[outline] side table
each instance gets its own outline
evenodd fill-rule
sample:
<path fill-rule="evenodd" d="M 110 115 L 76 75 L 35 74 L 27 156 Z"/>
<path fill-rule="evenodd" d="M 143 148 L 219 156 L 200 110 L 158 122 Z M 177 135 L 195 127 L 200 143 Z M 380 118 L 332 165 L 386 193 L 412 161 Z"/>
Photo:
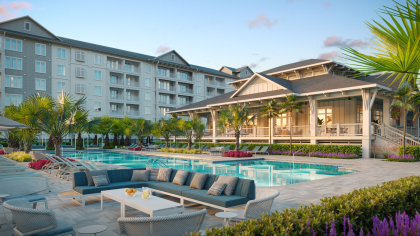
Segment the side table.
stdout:
<path fill-rule="evenodd" d="M 9 195 L 7 194 L 1 194 L 0 197 L 0 203 L 2 206 L 4 215 L 5 221 L 0 223 L 0 225 L 4 224 L 7 222 L 6 213 L 5 215 L 5 210 L 2 204 L 3 204 L 3 199 L 9 197 Z"/>
<path fill-rule="evenodd" d="M 231 225 L 230 219 L 233 218 L 237 217 L 238 215 L 237 213 L 231 212 L 220 212 L 215 214 L 216 217 L 222 218 L 224 219 L 226 223 L 225 226 L 228 227 Z"/>
<path fill-rule="evenodd" d="M 106 230 L 107 228 L 107 226 L 101 225 L 90 225 L 92 226 L 87 226 L 79 229 L 78 232 L 78 233 L 83 234 L 94 234 L 96 236 L 97 233 L 100 233 Z"/>

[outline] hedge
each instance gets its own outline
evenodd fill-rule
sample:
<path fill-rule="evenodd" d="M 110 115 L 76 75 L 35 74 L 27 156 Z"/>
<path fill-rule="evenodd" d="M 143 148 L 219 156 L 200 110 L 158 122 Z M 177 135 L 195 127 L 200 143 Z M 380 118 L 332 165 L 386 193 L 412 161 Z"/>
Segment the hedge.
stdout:
<path fill-rule="evenodd" d="M 309 147 L 311 152 L 337 153 L 354 154 L 361 155 L 361 146 L 357 145 L 337 145 L 303 144 L 292 144 L 292 150 L 297 151 L 303 148 L 306 148 L 301 151 L 305 151 L 309 152 Z M 282 150 L 287 151 L 291 149 L 289 144 L 271 144 L 271 150 Z M 248 146 L 248 150 L 253 150 L 257 146 L 267 146 L 267 143 L 240 143 L 240 149 L 245 146 Z M 237 144 L 233 143 L 204 143 L 204 142 L 200 145 L 210 145 L 211 148 L 217 145 L 231 145 L 230 149 L 234 150 Z M 187 142 L 176 142 L 182 147 Z M 156 142 L 153 144 L 165 144 L 165 142 Z M 175 144 L 174 142 L 170 142 L 169 145 Z M 195 143 L 197 145 L 199 144 Z"/>
<path fill-rule="evenodd" d="M 0 142 L 1 145 L 3 145 L 3 147 L 8 147 L 8 143 L 6 142 Z"/>
<path fill-rule="evenodd" d="M 405 146 L 406 152 L 406 154 L 410 155 L 418 160 L 420 160 L 420 147 L 418 146 Z M 403 146 L 399 146 L 398 155 L 403 155 Z"/>
<path fill-rule="evenodd" d="M 372 216 L 377 216 L 381 219 L 390 217 L 399 212 L 405 212 L 410 216 L 414 216 L 416 211 L 420 211 L 420 176 L 411 176 L 383 183 L 374 187 L 364 188 L 352 191 L 352 192 L 336 196 L 322 198 L 320 204 L 316 205 L 312 204 L 295 209 L 286 209 L 281 212 L 277 211 L 268 215 L 263 215 L 262 220 L 252 220 L 242 221 L 229 227 L 205 229 L 206 236 L 237 235 L 312 235 L 308 228 L 312 227 L 317 235 L 325 235 L 326 224 L 334 220 L 337 232 L 343 232 L 343 221 L 344 217 L 349 218 L 354 225 L 353 229 L 357 232 L 362 228 L 365 233 L 373 226 Z M 199 232 L 191 235 L 200 236 Z M 306 228 L 309 220 L 310 227 Z"/>

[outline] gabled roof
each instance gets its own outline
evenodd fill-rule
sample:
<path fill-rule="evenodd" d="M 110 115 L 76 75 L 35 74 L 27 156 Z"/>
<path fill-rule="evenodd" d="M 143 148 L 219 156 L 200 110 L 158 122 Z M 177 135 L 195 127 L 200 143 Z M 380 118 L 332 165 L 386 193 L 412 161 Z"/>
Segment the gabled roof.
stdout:
<path fill-rule="evenodd" d="M 178 56 L 180 58 L 189 66 L 191 66 L 181 55 L 174 50 L 172 50 L 159 56 L 154 59 L 158 60 L 163 57 L 169 54 L 174 54 Z"/>
<path fill-rule="evenodd" d="M 301 61 L 284 65 L 277 67 L 261 72 L 261 73 L 265 74 L 269 74 L 282 71 L 289 70 L 296 68 L 303 67 L 311 65 L 323 63 L 327 63 L 332 62 L 331 60 L 315 59 L 310 59 L 302 61 Z"/>
<path fill-rule="evenodd" d="M 261 78 L 269 82 L 279 86 L 286 90 L 292 91 L 292 86 L 290 81 L 284 79 L 257 73 L 255 73 L 250 77 L 252 78 L 248 79 L 246 83 L 237 90 L 236 91 L 231 97 L 232 98 L 239 94 L 242 91 L 253 81 L 258 78 Z"/>
<path fill-rule="evenodd" d="M 226 66 L 224 66 L 219 70 L 220 72 L 223 68 L 224 67 L 230 70 L 234 73 L 237 73 L 241 71 L 242 69 L 247 68 L 252 72 L 255 73 L 248 67 L 250 66 L 244 66 L 237 68 L 230 67 Z"/>
<path fill-rule="evenodd" d="M 23 19 L 27 18 L 34 22 L 35 23 L 44 30 L 50 34 L 55 38 L 58 40 L 62 40 L 61 39 L 47 29 L 31 17 L 28 15 L 24 16 L 16 18 L 15 18 L 8 20 L 0 22 L 0 28 L 1 26 L 1 25 L 7 23 Z"/>

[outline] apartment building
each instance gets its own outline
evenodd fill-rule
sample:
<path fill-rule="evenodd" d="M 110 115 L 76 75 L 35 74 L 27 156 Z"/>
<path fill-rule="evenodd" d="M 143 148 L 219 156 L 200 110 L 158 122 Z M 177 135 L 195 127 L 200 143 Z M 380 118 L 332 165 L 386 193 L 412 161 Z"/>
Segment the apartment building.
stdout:
<path fill-rule="evenodd" d="M 234 73 L 224 69 L 217 70 L 191 64 L 174 50 L 157 57 L 94 44 L 57 36 L 44 27 L 29 16 L 7 20 L 0 23 L 0 72 L 1 76 L 0 97 L 0 109 L 13 103 L 18 104 L 31 94 L 42 92 L 54 96 L 58 95 L 63 91 L 70 93 L 76 97 L 84 95 L 87 99 L 87 108 L 91 110 L 91 117 L 107 115 L 112 117 L 121 118 L 126 115 L 135 118 L 142 117 L 152 121 L 162 118 L 169 117 L 168 111 L 213 97 L 234 91 L 233 86 L 228 84 L 240 78 L 236 68 Z M 239 68 L 239 75 L 253 73 L 248 67 Z"/>

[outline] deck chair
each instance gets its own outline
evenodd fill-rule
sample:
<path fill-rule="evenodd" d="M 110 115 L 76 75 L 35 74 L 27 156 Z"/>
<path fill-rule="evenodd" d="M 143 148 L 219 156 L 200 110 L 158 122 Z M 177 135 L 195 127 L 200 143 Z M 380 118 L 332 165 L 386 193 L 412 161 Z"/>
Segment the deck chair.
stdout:
<path fill-rule="evenodd" d="M 96 170 L 106 170 L 117 169 L 120 167 L 109 165 L 96 165 L 91 162 L 85 162 L 83 163 L 91 168 L 91 169 Z"/>
<path fill-rule="evenodd" d="M 87 170 L 92 171 L 93 169 L 89 167 L 88 168 L 85 164 L 78 161 L 70 161 L 66 158 L 64 158 L 57 156 L 56 158 L 66 163 L 67 165 L 67 167 L 61 171 L 60 175 L 60 179 L 63 175 L 63 179 L 67 173 L 68 176 L 67 181 L 69 181 L 69 176 L 75 172 L 78 172 Z"/>
<path fill-rule="evenodd" d="M 191 149 L 194 149 L 196 145 L 197 144 L 193 144 L 191 147 Z"/>
<path fill-rule="evenodd" d="M 214 148 L 216 148 L 220 146 L 221 145 L 218 145 L 214 146 Z"/>
<path fill-rule="evenodd" d="M 13 152 L 13 148 L 9 148 L 3 147 L 4 152 L 7 154 L 12 153 Z"/>
<path fill-rule="evenodd" d="M 0 166 L 0 173 L 10 172 L 14 172 L 23 171 L 27 170 L 27 168 L 19 166 Z"/>
<path fill-rule="evenodd" d="M 230 149 L 231 145 L 226 145 L 225 150 L 224 148 L 224 152 L 226 152 Z"/>
<path fill-rule="evenodd" d="M 124 147 L 124 149 L 128 149 L 133 147 L 135 144 L 132 144 L 129 146 Z"/>
<path fill-rule="evenodd" d="M 269 147 L 270 146 L 266 146 L 262 147 L 263 148 L 259 151 L 255 152 L 255 154 L 259 153 L 263 153 L 264 154 L 267 150 Z"/>
<path fill-rule="evenodd" d="M 46 158 L 46 159 L 50 161 L 50 163 L 45 165 L 42 167 L 42 171 L 48 172 L 49 169 L 51 171 L 49 172 L 51 175 L 52 170 L 58 167 L 58 169 L 56 173 L 56 177 L 59 172 L 61 172 L 65 167 L 66 169 L 67 165 L 65 162 L 58 160 L 52 156 L 51 156 L 47 154 L 42 153 Z"/>
<path fill-rule="evenodd" d="M 202 149 L 204 150 L 208 150 L 210 146 L 211 145 L 207 145 Z"/>
<path fill-rule="evenodd" d="M 175 146 L 175 144 L 173 144 L 169 147 L 172 148 L 176 147 Z"/>
<path fill-rule="evenodd" d="M 178 144 L 174 147 L 172 147 L 176 149 L 177 148 L 181 145 L 179 144 Z"/>
<path fill-rule="evenodd" d="M 246 152 L 248 148 L 248 146 L 244 146 L 240 151 Z"/>
<path fill-rule="evenodd" d="M 261 146 L 257 146 L 251 151 L 249 152 L 254 153 L 258 152 L 258 150 L 259 150 Z"/>
<path fill-rule="evenodd" d="M 189 145 L 187 144 L 184 145 L 180 148 L 183 149 L 187 147 Z"/>

